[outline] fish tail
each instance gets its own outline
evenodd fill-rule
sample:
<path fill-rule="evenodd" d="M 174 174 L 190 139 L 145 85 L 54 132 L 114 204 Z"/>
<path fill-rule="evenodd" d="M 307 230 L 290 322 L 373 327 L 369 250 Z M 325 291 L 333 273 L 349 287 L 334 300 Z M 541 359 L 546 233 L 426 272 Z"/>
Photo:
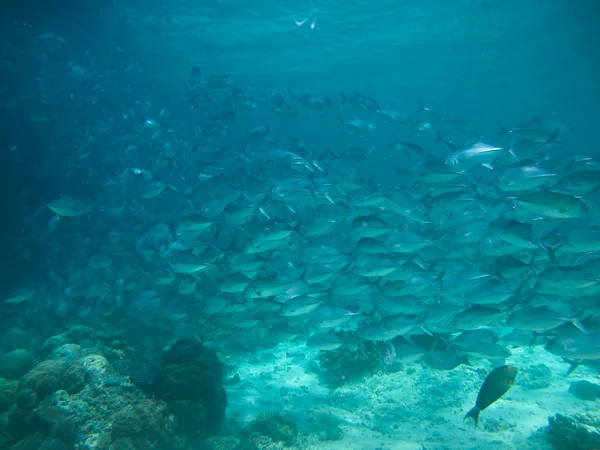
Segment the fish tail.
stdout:
<path fill-rule="evenodd" d="M 504 135 L 508 133 L 509 131 L 504 125 L 497 120 L 496 123 L 501 132 L 502 135 Z"/>
<path fill-rule="evenodd" d="M 576 318 L 571 318 L 573 319 L 564 319 L 569 322 L 578 329 L 585 334 L 589 334 L 589 332 L 586 328 L 581 322 L 580 320 Z"/>
<path fill-rule="evenodd" d="M 475 423 L 474 427 L 476 428 L 477 426 L 479 415 L 481 411 L 477 406 L 475 406 L 466 414 L 464 419 L 463 420 L 463 421 L 467 419 L 467 418 L 471 418 L 473 419 Z"/>
<path fill-rule="evenodd" d="M 558 267 L 558 262 L 555 253 L 555 246 L 547 246 L 545 249 L 547 252 L 549 259 L 551 262 L 553 267 Z"/>
<path fill-rule="evenodd" d="M 571 360 L 566 358 L 562 358 L 564 361 L 570 364 L 570 366 L 566 374 L 566 376 L 568 376 L 582 363 L 579 361 Z"/>

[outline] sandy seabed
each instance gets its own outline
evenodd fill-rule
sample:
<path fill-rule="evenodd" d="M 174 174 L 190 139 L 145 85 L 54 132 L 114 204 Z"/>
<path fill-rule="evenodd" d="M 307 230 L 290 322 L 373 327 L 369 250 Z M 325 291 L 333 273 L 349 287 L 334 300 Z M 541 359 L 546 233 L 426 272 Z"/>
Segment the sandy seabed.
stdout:
<path fill-rule="evenodd" d="M 306 347 L 303 343 L 287 342 L 273 349 L 259 351 L 239 361 L 235 355 L 225 359 L 225 363 L 234 364 L 242 382 L 227 387 L 229 402 L 228 418 L 244 426 L 263 412 L 285 413 L 296 423 L 300 432 L 310 434 L 323 418 L 337 422 L 344 432 L 342 440 L 303 443 L 300 447 L 313 450 L 470 449 L 551 449 L 540 429 L 548 425 L 548 417 L 556 414 L 599 413 L 600 401 L 582 401 L 568 392 L 571 383 L 581 380 L 598 381 L 598 375 L 590 368 L 580 366 L 566 378 L 569 364 L 538 347 L 513 349 L 513 354 L 506 362 L 519 368 L 515 384 L 503 398 L 482 412 L 476 430 L 471 421 L 462 422 L 465 414 L 475 403 L 479 388 L 491 366 L 487 361 L 478 361 L 470 366 L 462 365 L 450 371 L 435 370 L 420 364 L 402 364 L 399 371 L 381 371 L 331 390 L 308 366 L 309 360 L 317 358 L 317 351 Z M 551 370 L 550 386 L 540 389 L 527 388 L 518 381 L 528 376 L 528 367 L 543 364 Z"/>

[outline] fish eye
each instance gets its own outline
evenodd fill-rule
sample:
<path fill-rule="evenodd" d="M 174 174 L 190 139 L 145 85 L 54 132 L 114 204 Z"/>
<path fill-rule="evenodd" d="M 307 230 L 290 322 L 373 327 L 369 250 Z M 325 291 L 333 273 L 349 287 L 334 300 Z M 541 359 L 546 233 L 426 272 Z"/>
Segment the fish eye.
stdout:
<path fill-rule="evenodd" d="M 587 207 L 585 206 L 581 206 L 580 210 L 583 212 L 586 212 L 587 211 Z"/>
<path fill-rule="evenodd" d="M 516 204 L 513 203 L 511 206 L 512 209 L 516 209 Z"/>
<path fill-rule="evenodd" d="M 534 288 L 535 289 L 539 288 L 541 285 L 541 284 L 539 281 L 535 283 Z"/>
<path fill-rule="evenodd" d="M 571 128 L 570 126 L 568 129 L 568 132 L 572 132 L 573 130 L 572 126 Z"/>

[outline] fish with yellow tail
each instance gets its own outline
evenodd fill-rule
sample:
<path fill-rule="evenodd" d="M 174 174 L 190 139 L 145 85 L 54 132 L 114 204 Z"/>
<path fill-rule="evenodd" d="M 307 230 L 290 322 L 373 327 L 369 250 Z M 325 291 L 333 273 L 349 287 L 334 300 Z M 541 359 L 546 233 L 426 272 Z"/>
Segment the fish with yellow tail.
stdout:
<path fill-rule="evenodd" d="M 480 389 L 477 397 L 476 404 L 466 415 L 464 419 L 473 418 L 476 428 L 480 412 L 485 409 L 503 396 L 510 388 L 513 384 L 518 371 L 516 367 L 507 365 L 503 365 L 492 370 L 485 379 Z"/>

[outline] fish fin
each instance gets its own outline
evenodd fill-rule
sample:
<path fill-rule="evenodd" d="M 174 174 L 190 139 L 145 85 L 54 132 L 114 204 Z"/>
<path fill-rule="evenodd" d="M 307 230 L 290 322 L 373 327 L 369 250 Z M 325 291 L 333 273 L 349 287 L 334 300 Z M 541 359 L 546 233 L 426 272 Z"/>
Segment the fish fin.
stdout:
<path fill-rule="evenodd" d="M 418 346 L 410 339 L 411 338 L 404 335 L 400 335 L 400 337 L 401 337 L 405 340 L 410 344 L 414 346 Z"/>
<path fill-rule="evenodd" d="M 463 420 L 463 421 L 467 419 L 468 418 L 472 418 L 474 421 L 474 428 L 478 427 L 477 426 L 479 415 L 481 411 L 477 406 L 475 406 L 466 414 Z"/>
<path fill-rule="evenodd" d="M 568 376 L 580 365 L 580 361 L 570 360 L 566 358 L 563 358 L 564 361 L 570 364 L 570 366 L 568 370 L 567 371 L 566 376 Z"/>
<path fill-rule="evenodd" d="M 502 134 L 506 134 L 508 133 L 508 129 L 501 123 L 497 120 L 496 123 L 500 130 L 501 130 Z"/>
<path fill-rule="evenodd" d="M 552 264 L 554 268 L 558 267 L 558 262 L 555 253 L 555 247 L 559 247 L 562 245 L 557 244 L 552 246 L 547 246 L 545 249 Z"/>
<path fill-rule="evenodd" d="M 433 332 L 432 334 L 423 324 L 420 324 L 419 326 L 422 331 L 423 331 L 430 336 L 433 336 Z"/>
<path fill-rule="evenodd" d="M 520 161 L 516 153 L 515 152 L 513 147 L 511 146 L 508 151 L 509 154 L 514 158 L 517 163 L 521 162 Z"/>
<path fill-rule="evenodd" d="M 588 330 L 585 327 L 581 322 L 579 319 L 575 318 L 569 319 L 566 318 L 562 319 L 572 324 L 578 329 L 585 334 L 589 334 Z"/>

